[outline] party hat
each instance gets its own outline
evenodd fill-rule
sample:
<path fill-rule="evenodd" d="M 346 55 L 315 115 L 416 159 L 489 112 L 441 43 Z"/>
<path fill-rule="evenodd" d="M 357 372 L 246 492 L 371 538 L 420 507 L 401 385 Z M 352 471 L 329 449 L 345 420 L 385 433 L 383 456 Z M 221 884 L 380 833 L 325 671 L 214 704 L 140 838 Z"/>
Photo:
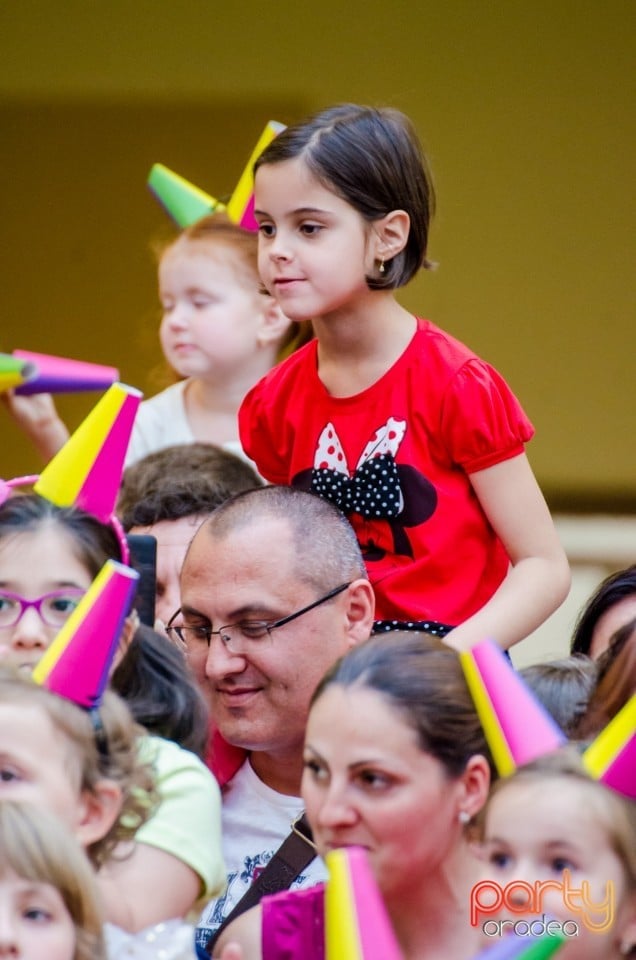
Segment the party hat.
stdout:
<path fill-rule="evenodd" d="M 253 151 L 234 191 L 227 205 L 227 215 L 235 223 L 247 230 L 255 231 L 259 228 L 254 217 L 253 170 L 254 163 L 266 147 L 286 126 L 275 121 L 269 121 L 266 126 Z"/>
<path fill-rule="evenodd" d="M 474 956 L 473 960 L 546 960 L 558 952 L 566 941 L 565 936 L 559 933 L 535 937 L 521 936 L 513 934 L 504 936 L 485 949 Z"/>
<path fill-rule="evenodd" d="M 632 799 L 636 799 L 636 693 L 627 702 L 602 731 L 583 754 L 583 762 L 590 775 L 617 791 Z"/>
<path fill-rule="evenodd" d="M 108 390 L 66 443 L 45 468 L 34 487 L 35 492 L 61 507 L 74 505 L 92 514 L 105 523 L 110 521 L 113 514 L 134 419 L 143 394 L 135 388 L 116 382 Z"/>
<path fill-rule="evenodd" d="M 125 619 L 131 607 L 139 577 L 136 571 L 116 561 L 108 560 L 34 669 L 32 678 L 41 685 L 87 709 L 99 705 L 108 680 L 111 665 L 121 634 Z"/>
<path fill-rule="evenodd" d="M 400 960 L 402 955 L 364 850 L 360 848 L 351 847 L 330 851 L 325 857 L 329 875 L 325 891 L 325 960 Z"/>
<path fill-rule="evenodd" d="M 35 364 L 8 354 L 0 354 L 0 392 L 19 386 L 32 379 L 39 373 Z"/>
<path fill-rule="evenodd" d="M 37 369 L 36 375 L 17 388 L 15 392 L 21 395 L 29 395 L 41 393 L 70 393 L 105 389 L 118 379 L 119 373 L 117 368 L 22 350 L 13 350 L 14 357 L 33 364 Z"/>
<path fill-rule="evenodd" d="M 510 775 L 518 767 L 563 745 L 567 738 L 514 669 L 500 648 L 492 640 L 484 640 L 467 651 L 460 651 L 461 664 L 498 772 L 502 776 Z"/>
<path fill-rule="evenodd" d="M 152 166 L 147 182 L 149 187 L 179 227 L 183 228 L 192 224 L 207 214 L 225 209 L 219 201 L 160 163 L 156 163 Z"/>

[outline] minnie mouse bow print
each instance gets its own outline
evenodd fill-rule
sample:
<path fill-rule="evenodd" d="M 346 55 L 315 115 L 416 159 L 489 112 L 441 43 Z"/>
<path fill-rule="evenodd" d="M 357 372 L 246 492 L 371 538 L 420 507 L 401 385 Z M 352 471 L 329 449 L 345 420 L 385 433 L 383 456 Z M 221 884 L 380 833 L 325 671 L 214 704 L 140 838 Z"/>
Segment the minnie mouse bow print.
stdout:
<path fill-rule="evenodd" d="M 437 493 L 432 483 L 414 467 L 409 464 L 396 462 L 395 458 L 407 430 L 407 422 L 390 417 L 383 426 L 378 428 L 363 450 L 354 472 L 350 473 L 342 444 L 333 423 L 329 421 L 320 434 L 314 457 L 314 467 L 296 474 L 292 481 L 293 485 L 310 491 L 331 502 L 347 516 L 358 514 L 363 522 L 353 522 L 366 561 L 379 560 L 388 553 L 411 557 L 414 553 L 404 528 L 417 526 L 430 518 L 437 507 Z"/>
<path fill-rule="evenodd" d="M 406 422 L 389 418 L 384 426 L 380 427 L 366 446 L 353 473 L 350 477 L 342 444 L 332 423 L 328 423 L 320 435 L 314 459 L 311 486 L 311 491 L 332 502 L 345 514 L 358 513 L 366 519 L 388 519 L 397 517 L 402 511 L 404 503 L 395 456 L 404 437 Z"/>

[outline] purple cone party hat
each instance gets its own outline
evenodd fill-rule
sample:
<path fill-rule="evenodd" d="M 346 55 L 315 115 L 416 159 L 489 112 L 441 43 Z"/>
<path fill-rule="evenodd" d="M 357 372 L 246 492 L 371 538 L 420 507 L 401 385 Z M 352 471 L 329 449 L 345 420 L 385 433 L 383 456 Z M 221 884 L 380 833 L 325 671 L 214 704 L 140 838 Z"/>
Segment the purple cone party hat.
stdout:
<path fill-rule="evenodd" d="M 36 366 L 33 362 L 25 360 L 9 354 L 0 354 L 0 392 L 15 388 L 33 379 L 39 374 Z"/>
<path fill-rule="evenodd" d="M 139 576 L 137 572 L 116 561 L 108 560 L 36 666 L 32 675 L 35 682 L 87 709 L 99 706 L 107 684 L 111 665 L 121 634 L 125 619 L 132 605 Z"/>
<path fill-rule="evenodd" d="M 113 367 L 22 350 L 13 350 L 13 356 L 26 363 L 32 364 L 36 369 L 36 374 L 26 382 L 16 388 L 16 394 L 29 395 L 41 393 L 68 393 L 99 390 L 105 390 L 119 378 L 119 371 Z"/>
<path fill-rule="evenodd" d="M 382 899 L 371 871 L 365 851 L 361 848 L 352 847 L 330 851 L 325 857 L 329 875 L 325 891 L 325 960 L 402 960 L 402 955 Z"/>
<path fill-rule="evenodd" d="M 148 186 L 178 226 L 182 228 L 189 226 L 204 216 L 214 212 L 225 211 L 229 219 L 248 231 L 257 231 L 257 226 L 253 213 L 254 206 L 253 185 L 253 164 L 266 147 L 285 127 L 276 121 L 269 121 L 262 133 L 243 171 L 236 187 L 226 206 L 222 203 L 170 169 L 159 163 L 153 164 L 148 179 Z"/>
<path fill-rule="evenodd" d="M 601 732 L 583 754 L 583 763 L 590 775 L 614 790 L 636 801 L 636 694 L 634 694 Z"/>
<path fill-rule="evenodd" d="M 500 776 L 509 776 L 518 767 L 557 749 L 567 742 L 567 738 L 511 665 L 501 649 L 491 640 L 484 640 L 467 651 L 460 652 L 460 661 L 496 766 Z"/>
<path fill-rule="evenodd" d="M 92 514 L 105 523 L 111 522 L 123 471 L 126 453 L 135 417 L 142 395 L 138 389 L 116 382 L 108 390 L 66 443 L 45 468 L 34 486 L 35 492 L 61 507 L 74 505 Z"/>

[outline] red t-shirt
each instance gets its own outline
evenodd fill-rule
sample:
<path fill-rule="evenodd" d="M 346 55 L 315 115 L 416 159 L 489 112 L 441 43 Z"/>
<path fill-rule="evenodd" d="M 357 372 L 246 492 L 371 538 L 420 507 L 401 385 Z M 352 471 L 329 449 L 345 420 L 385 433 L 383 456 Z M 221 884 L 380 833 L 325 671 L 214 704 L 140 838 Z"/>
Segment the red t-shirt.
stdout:
<path fill-rule="evenodd" d="M 247 394 L 239 413 L 240 441 L 267 481 L 310 489 L 335 503 L 347 515 L 356 532 L 376 596 L 376 616 L 381 619 L 432 620 L 456 626 L 486 604 L 507 573 L 509 560 L 474 494 L 468 475 L 519 455 L 535 430 L 502 376 L 468 348 L 426 320 L 418 319 L 417 331 L 401 357 L 379 380 L 361 393 L 346 398 L 330 396 L 318 376 L 316 340 L 310 342 L 269 373 Z"/>

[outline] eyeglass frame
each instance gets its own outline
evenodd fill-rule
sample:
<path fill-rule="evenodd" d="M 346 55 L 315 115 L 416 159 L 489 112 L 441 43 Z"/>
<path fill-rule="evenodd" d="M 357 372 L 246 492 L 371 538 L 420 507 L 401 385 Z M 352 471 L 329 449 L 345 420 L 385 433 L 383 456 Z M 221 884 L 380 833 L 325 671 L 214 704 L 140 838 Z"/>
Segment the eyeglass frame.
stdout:
<path fill-rule="evenodd" d="M 53 597 L 74 599 L 75 595 L 80 599 L 85 595 L 86 591 L 80 588 L 69 587 L 69 588 L 51 591 L 37 598 L 30 600 L 18 594 L 12 592 L 0 590 L 0 602 L 5 598 L 13 601 L 17 601 L 20 605 L 20 612 L 16 620 L 9 624 L 4 624 L 0 623 L 0 629 L 10 629 L 17 626 L 28 609 L 34 608 L 38 614 L 42 623 L 48 627 L 61 628 L 73 611 L 70 611 L 67 618 L 59 623 L 51 623 L 43 617 L 41 607 L 43 602 L 48 599 Z"/>
<path fill-rule="evenodd" d="M 297 611 L 275 621 L 257 620 L 246 620 L 222 626 L 217 630 L 201 627 L 189 627 L 185 625 L 173 626 L 173 619 L 183 612 L 180 607 L 171 617 L 165 628 L 166 633 L 172 640 L 171 633 L 175 633 L 179 641 L 187 647 L 187 641 L 180 631 L 184 629 L 197 629 L 204 630 L 208 649 L 213 635 L 218 635 L 224 646 L 232 652 L 231 646 L 232 636 L 223 635 L 223 631 L 236 627 L 240 627 L 244 624 L 263 624 L 264 634 L 258 637 L 246 637 L 243 633 L 243 638 L 249 643 L 253 642 L 259 644 L 265 637 L 270 635 L 270 631 L 283 626 L 342 593 L 350 586 L 352 581 L 348 581 L 334 588 L 324 595 Z"/>

